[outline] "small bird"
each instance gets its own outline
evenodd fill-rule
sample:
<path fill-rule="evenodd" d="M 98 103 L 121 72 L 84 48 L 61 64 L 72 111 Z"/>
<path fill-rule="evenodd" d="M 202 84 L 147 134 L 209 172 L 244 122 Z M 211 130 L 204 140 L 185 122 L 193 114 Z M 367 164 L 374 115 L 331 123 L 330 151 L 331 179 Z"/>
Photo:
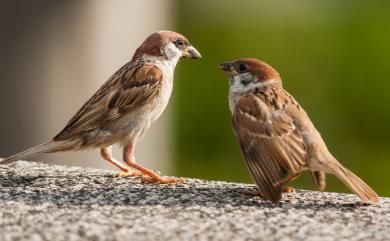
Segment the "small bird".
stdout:
<path fill-rule="evenodd" d="M 63 130 L 50 141 L 1 160 L 0 164 L 5 164 L 28 158 L 41 153 L 50 153 L 66 151 L 76 151 L 91 148 L 100 148 L 102 158 L 111 163 L 128 175 L 142 175 L 145 181 L 160 183 L 179 183 L 183 179 L 163 177 L 155 172 L 136 163 L 134 155 L 134 147 L 143 134 L 160 116 L 168 104 L 172 92 L 175 67 L 179 60 L 184 58 L 195 59 L 201 59 L 201 55 L 182 34 L 169 31 L 159 31 L 150 35 L 135 52 L 133 58 L 109 78 L 101 87 L 81 108 L 71 119 Z M 123 159 L 127 167 L 112 157 L 111 146 L 117 143 L 123 145 Z M 132 172 L 128 167 L 135 168 L 138 172 Z"/>
<path fill-rule="evenodd" d="M 234 61 L 220 64 L 219 67 L 229 75 L 229 107 L 233 117 L 232 123 L 234 132 L 239 142 L 245 162 L 251 174 L 259 189 L 259 194 L 262 199 L 274 202 L 280 201 L 285 185 L 297 176 L 304 170 L 311 170 L 316 187 L 322 191 L 325 187 L 325 173 L 334 174 L 352 191 L 358 195 L 363 201 L 375 203 L 379 201 L 378 195 L 356 175 L 346 168 L 331 154 L 321 136 L 303 109 L 293 97 L 283 88 L 281 79 L 278 72 L 268 64 L 259 60 L 251 58 L 243 58 Z"/>

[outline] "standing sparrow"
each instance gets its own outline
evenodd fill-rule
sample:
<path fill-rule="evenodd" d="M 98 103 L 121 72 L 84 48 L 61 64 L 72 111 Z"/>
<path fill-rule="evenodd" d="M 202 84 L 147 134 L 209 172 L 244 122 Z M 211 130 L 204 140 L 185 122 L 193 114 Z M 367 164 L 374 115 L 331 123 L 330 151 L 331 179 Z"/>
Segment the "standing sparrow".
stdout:
<path fill-rule="evenodd" d="M 316 186 L 322 191 L 325 187 L 325 173 L 334 174 L 365 202 L 379 202 L 379 196 L 357 176 L 340 164 L 327 148 L 320 134 L 316 129 L 306 113 L 294 98 L 283 88 L 281 79 L 278 72 L 269 65 L 256 59 L 244 58 L 232 62 L 219 64 L 219 67 L 228 74 L 230 79 L 229 96 L 229 106 L 233 116 L 233 129 L 240 143 L 241 150 L 248 168 L 259 189 L 261 198 L 275 202 L 279 201 L 285 185 L 294 178 L 302 171 L 308 169 L 312 171 Z"/>
<path fill-rule="evenodd" d="M 168 183 L 174 183 L 182 179 L 160 177 L 159 174 L 136 163 L 134 156 L 134 149 L 137 142 L 143 134 L 160 116 L 167 105 L 172 92 L 174 69 L 179 60 L 183 58 L 200 59 L 201 55 L 189 42 L 185 37 L 178 33 L 167 31 L 158 31 L 148 37 L 136 51 L 132 59 L 114 74 L 108 80 L 81 108 L 71 119 L 63 130 L 50 141 L 27 150 L 0 161 L 0 164 L 6 164 L 42 153 L 49 153 L 65 151 L 76 151 L 89 148 L 100 148 L 102 157 L 126 173 L 131 174 L 129 167 L 136 169 L 143 175 L 149 176 L 146 180 L 151 182 Z M 123 147 L 123 159 L 128 168 L 112 157 L 111 146 L 116 143 L 120 143 Z"/>

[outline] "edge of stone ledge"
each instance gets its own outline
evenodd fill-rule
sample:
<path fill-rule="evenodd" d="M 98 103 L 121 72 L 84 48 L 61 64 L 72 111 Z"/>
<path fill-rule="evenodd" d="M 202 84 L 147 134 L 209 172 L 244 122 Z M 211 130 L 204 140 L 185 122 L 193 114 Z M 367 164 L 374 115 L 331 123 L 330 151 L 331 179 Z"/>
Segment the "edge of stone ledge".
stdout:
<path fill-rule="evenodd" d="M 109 176 L 113 175 L 118 171 L 107 169 L 90 167 L 76 166 L 67 165 L 52 163 L 41 162 L 20 160 L 10 164 L 6 165 L 0 165 L 0 169 L 6 169 L 9 167 L 13 167 L 15 168 L 20 167 L 24 168 L 33 167 L 47 167 L 62 168 L 69 169 L 74 171 L 78 170 L 82 170 L 96 172 L 100 173 L 105 176 Z M 185 179 L 191 181 L 191 183 L 201 182 L 204 183 L 225 184 L 229 184 L 241 186 L 245 188 L 254 188 L 257 186 L 252 183 L 243 183 L 230 181 L 216 180 L 202 179 L 185 177 Z M 354 194 L 350 193 L 337 192 L 325 191 L 321 192 L 321 191 L 306 189 L 294 189 L 298 192 L 307 193 L 305 192 L 310 192 L 314 194 L 328 194 L 333 195 L 337 194 L 348 197 L 356 197 L 357 202 L 361 200 Z M 390 199 L 389 197 L 380 197 L 380 201 L 377 203 L 366 203 L 369 205 L 378 205 L 382 204 L 385 200 Z"/>

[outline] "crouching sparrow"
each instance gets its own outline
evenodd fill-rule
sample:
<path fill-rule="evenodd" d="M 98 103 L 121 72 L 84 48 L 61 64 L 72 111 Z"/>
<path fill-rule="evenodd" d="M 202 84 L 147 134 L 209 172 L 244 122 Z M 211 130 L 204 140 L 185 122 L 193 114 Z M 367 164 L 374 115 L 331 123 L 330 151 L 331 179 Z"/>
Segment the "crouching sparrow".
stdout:
<path fill-rule="evenodd" d="M 81 108 L 71 119 L 63 130 L 50 141 L 27 150 L 0 161 L 0 165 L 31 157 L 40 153 L 49 153 L 67 151 L 76 151 L 89 148 L 100 148 L 102 158 L 126 173 L 132 173 L 128 167 L 136 169 L 140 174 L 148 176 L 147 181 L 163 183 L 174 183 L 181 179 L 161 177 L 159 174 L 136 163 L 134 157 L 134 149 L 137 142 L 143 134 L 160 116 L 167 105 L 172 92 L 174 71 L 175 67 L 179 60 L 185 58 L 198 59 L 202 56 L 189 42 L 185 37 L 178 33 L 167 31 L 160 31 L 154 33 L 147 38 L 136 51 L 132 59 L 111 76 L 108 80 Z M 111 146 L 117 143 L 123 145 L 123 159 L 127 167 L 112 157 Z"/>
<path fill-rule="evenodd" d="M 365 202 L 379 202 L 379 197 L 372 189 L 357 176 L 339 163 L 335 157 L 330 153 L 320 134 L 316 129 L 306 113 L 294 98 L 283 88 L 281 79 L 277 71 L 267 64 L 256 59 L 244 58 L 231 62 L 220 64 L 219 67 L 229 75 L 230 82 L 229 93 L 229 106 L 233 116 L 233 129 L 238 139 L 245 162 L 251 174 L 259 189 L 260 198 L 274 202 L 280 201 L 285 184 L 304 170 L 311 170 L 316 186 L 322 191 L 325 187 L 325 173 L 334 174 Z"/>

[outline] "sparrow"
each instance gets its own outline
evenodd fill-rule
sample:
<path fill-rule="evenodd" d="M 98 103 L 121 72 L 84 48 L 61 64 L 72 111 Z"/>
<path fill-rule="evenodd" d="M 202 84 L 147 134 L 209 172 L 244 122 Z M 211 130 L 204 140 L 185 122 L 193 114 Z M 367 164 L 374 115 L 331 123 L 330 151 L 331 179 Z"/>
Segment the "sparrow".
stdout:
<path fill-rule="evenodd" d="M 259 194 L 262 199 L 277 202 L 281 200 L 283 190 L 285 185 L 305 170 L 312 171 L 315 184 L 321 192 L 325 187 L 325 173 L 332 174 L 338 177 L 349 189 L 360 197 L 363 201 L 375 203 L 379 201 L 378 195 L 356 175 L 346 168 L 331 154 L 322 138 L 305 111 L 299 104 L 283 87 L 281 77 L 275 69 L 266 63 L 252 58 L 242 58 L 237 60 L 220 64 L 219 67 L 229 75 L 229 107 L 232 114 L 232 122 L 233 130 L 239 142 L 241 151 L 251 175 L 260 190 Z"/>
<path fill-rule="evenodd" d="M 175 66 L 182 58 L 197 59 L 201 58 L 201 54 L 191 45 L 187 38 L 178 33 L 169 31 L 159 31 L 150 35 L 136 50 L 131 60 L 113 74 L 70 120 L 64 129 L 50 141 L 1 160 L 0 164 L 6 164 L 31 157 L 41 153 L 50 153 L 68 151 L 76 151 L 93 148 L 99 148 L 102 158 L 129 175 L 143 175 L 147 181 L 159 183 L 177 183 L 183 179 L 163 177 L 157 173 L 137 163 L 134 156 L 135 145 L 145 132 L 160 116 L 168 104 L 172 91 Z M 111 148 L 115 144 L 120 144 L 123 148 L 123 160 L 125 165 L 113 158 Z M 129 167 L 139 171 L 133 173 Z"/>

